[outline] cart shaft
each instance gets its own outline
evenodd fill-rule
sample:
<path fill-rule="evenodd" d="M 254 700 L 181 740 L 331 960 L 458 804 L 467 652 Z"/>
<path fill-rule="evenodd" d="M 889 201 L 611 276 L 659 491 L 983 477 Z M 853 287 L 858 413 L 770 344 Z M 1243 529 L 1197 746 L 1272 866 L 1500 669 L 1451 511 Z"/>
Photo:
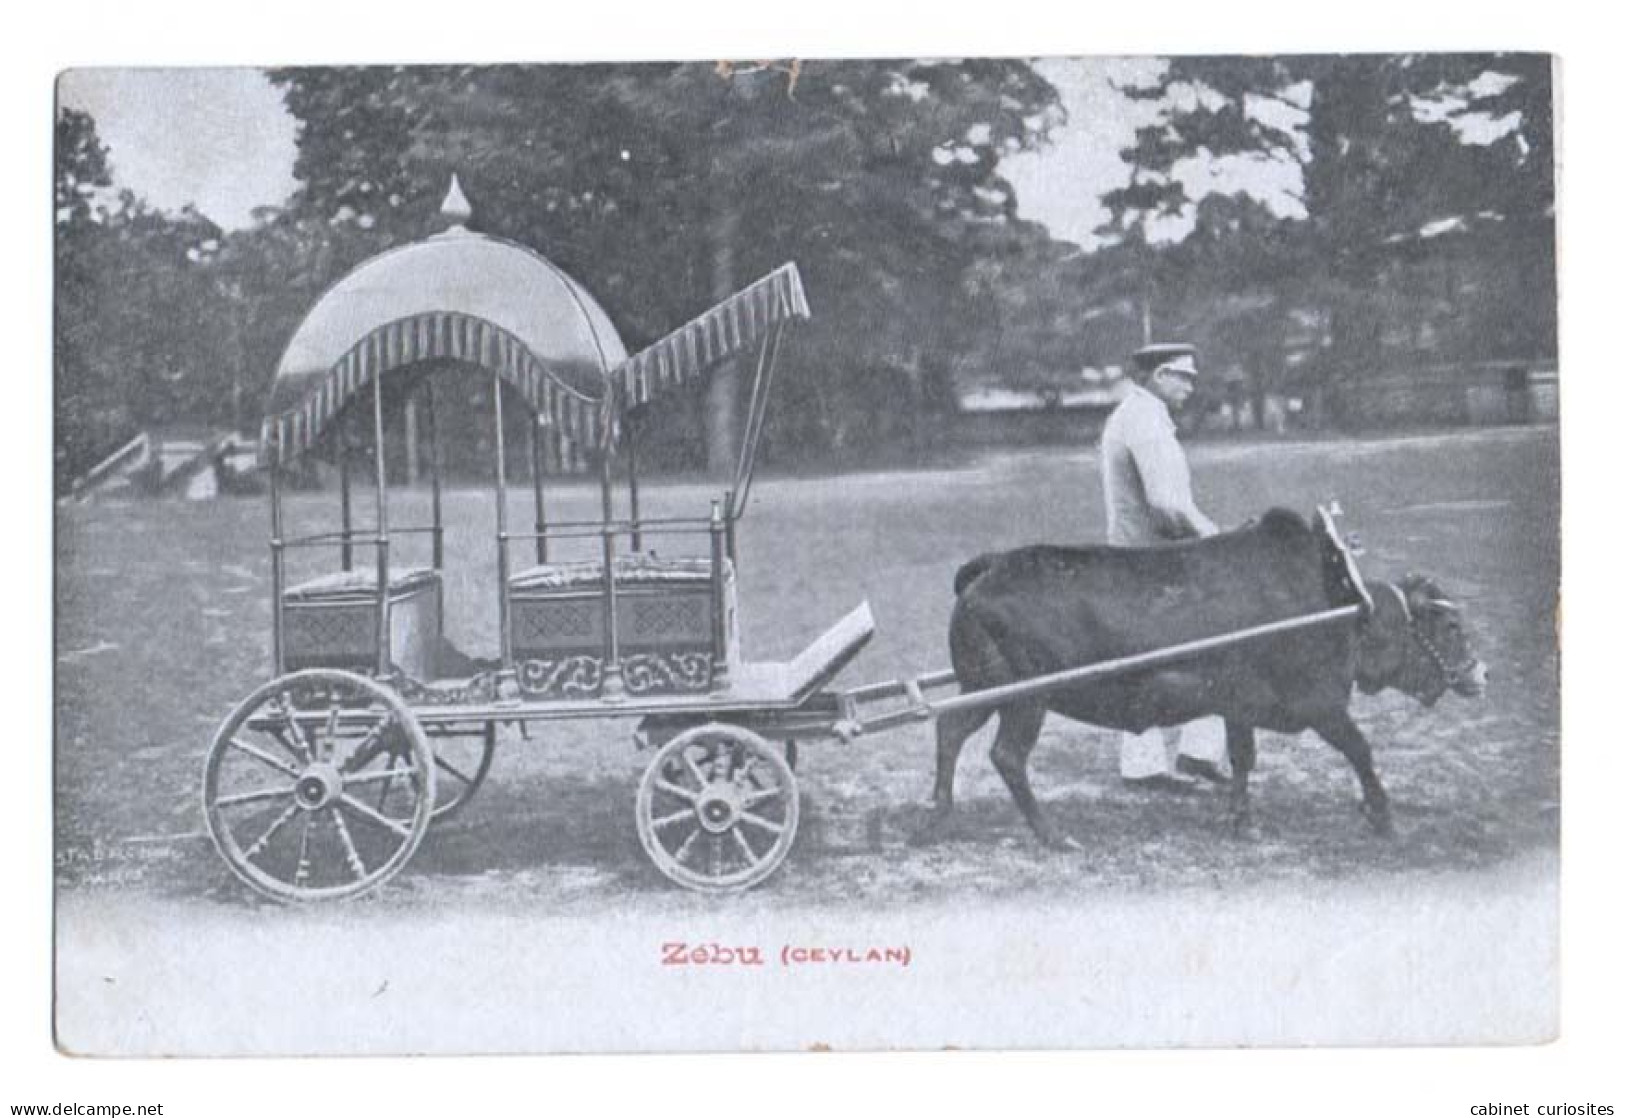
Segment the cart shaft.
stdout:
<path fill-rule="evenodd" d="M 912 679 L 872 684 L 840 694 L 843 717 L 835 732 L 846 739 L 914 722 L 927 721 L 953 712 L 986 708 L 1068 687 L 1156 667 L 1250 642 L 1358 618 L 1363 607 L 1353 604 L 1140 653 L 1101 661 L 932 702 L 924 699 L 923 691 L 944 686 L 954 681 L 953 671 L 939 671 Z M 859 716 L 858 706 L 863 702 L 906 695 L 910 702 L 865 720 Z"/>

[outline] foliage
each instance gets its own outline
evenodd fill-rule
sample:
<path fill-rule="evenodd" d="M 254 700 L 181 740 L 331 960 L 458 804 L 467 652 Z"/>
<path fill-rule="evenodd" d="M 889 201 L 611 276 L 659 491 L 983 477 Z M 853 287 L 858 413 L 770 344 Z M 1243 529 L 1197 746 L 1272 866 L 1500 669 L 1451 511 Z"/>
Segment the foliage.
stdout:
<path fill-rule="evenodd" d="M 1117 257 L 1169 328 L 1200 328 L 1195 305 L 1215 292 L 1252 293 L 1268 302 L 1242 337 L 1272 334 L 1284 343 L 1251 369 L 1255 385 L 1283 375 L 1280 365 L 1295 332 L 1304 367 L 1298 375 L 1311 395 L 1334 408 L 1366 371 L 1383 365 L 1392 340 L 1409 338 L 1411 360 L 1422 334 L 1435 352 L 1454 357 L 1540 358 L 1556 351 L 1550 59 L 1524 55 L 1396 55 L 1173 59 L 1157 81 L 1127 92 L 1162 107 L 1125 155 L 1137 168 L 1131 184 L 1107 196 Z M 1302 214 L 1280 215 L 1242 196 L 1193 200 L 1180 173 L 1197 163 L 1215 167 L 1229 160 L 1267 161 L 1295 170 Z M 1195 222 L 1190 237 L 1158 246 L 1156 236 L 1171 221 Z"/>
<path fill-rule="evenodd" d="M 232 311 L 210 272 L 211 258 L 221 244 L 221 230 L 192 209 L 171 217 L 152 209 L 126 190 L 108 198 L 112 177 L 106 151 L 89 116 L 66 109 L 58 117 L 55 172 L 57 291 L 55 315 L 56 457 L 59 487 L 144 427 L 160 424 L 230 422 L 230 392 L 222 390 L 234 367 L 221 326 Z"/>

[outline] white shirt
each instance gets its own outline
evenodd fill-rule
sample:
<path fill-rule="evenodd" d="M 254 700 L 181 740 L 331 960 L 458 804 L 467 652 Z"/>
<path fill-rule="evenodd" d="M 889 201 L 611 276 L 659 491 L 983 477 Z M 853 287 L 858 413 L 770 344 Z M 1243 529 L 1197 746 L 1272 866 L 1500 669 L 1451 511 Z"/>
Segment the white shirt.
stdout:
<path fill-rule="evenodd" d="M 1101 465 L 1108 522 L 1107 541 L 1116 546 L 1141 546 L 1190 536 L 1213 534 L 1215 525 L 1195 506 L 1188 463 L 1166 404 L 1147 389 L 1135 383 L 1109 417 L 1100 438 Z"/>

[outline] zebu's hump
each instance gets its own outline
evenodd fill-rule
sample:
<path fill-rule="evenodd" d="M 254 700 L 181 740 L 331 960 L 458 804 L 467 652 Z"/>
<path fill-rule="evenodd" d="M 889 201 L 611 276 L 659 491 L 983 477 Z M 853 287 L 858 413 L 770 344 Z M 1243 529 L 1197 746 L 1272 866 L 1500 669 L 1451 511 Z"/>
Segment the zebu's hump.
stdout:
<path fill-rule="evenodd" d="M 1295 511 L 1279 507 L 1274 507 L 1265 512 L 1258 523 L 1258 529 L 1263 535 L 1285 538 L 1308 537 L 1312 532 L 1307 522 Z"/>
<path fill-rule="evenodd" d="M 962 595 L 971 584 L 991 567 L 999 557 L 999 553 L 989 552 L 976 557 L 962 565 L 956 573 L 954 580 L 954 591 L 956 596 Z"/>
<path fill-rule="evenodd" d="M 955 595 L 960 598 L 1003 594 L 1011 591 L 1024 592 L 1060 582 L 1070 589 L 1078 589 L 1080 578 L 1087 579 L 1103 559 L 1107 564 L 1096 573 L 1109 576 L 1113 548 L 1082 548 L 1040 544 L 1023 546 L 1012 550 L 983 554 L 964 564 L 955 575 Z"/>

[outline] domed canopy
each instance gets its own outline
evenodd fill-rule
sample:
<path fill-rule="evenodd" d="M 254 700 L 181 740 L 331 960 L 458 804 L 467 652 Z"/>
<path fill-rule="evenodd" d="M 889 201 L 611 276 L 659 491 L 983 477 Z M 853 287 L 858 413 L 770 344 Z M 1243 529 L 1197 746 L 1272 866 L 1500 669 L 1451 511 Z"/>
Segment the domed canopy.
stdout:
<path fill-rule="evenodd" d="M 261 436 L 261 455 L 268 463 L 283 463 L 308 450 L 355 395 L 376 378 L 429 361 L 451 361 L 490 370 L 515 386 L 539 418 L 583 445 L 612 450 L 620 415 L 699 378 L 718 363 L 756 347 L 770 367 L 784 325 L 810 316 L 797 268 L 788 262 L 629 358 L 611 322 L 589 293 L 542 256 L 523 246 L 468 231 L 470 207 L 454 174 L 440 215 L 451 227 L 433 237 L 373 256 L 332 286 L 312 308 L 287 345 L 274 377 Z"/>
<path fill-rule="evenodd" d="M 342 407 L 374 377 L 428 360 L 451 359 L 493 370 L 516 387 L 539 414 L 563 425 L 574 436 L 597 441 L 612 392 L 610 375 L 628 358 L 621 340 L 604 311 L 584 288 L 540 255 L 523 246 L 471 232 L 459 224 L 435 236 L 372 257 L 340 280 L 314 305 L 289 342 L 276 370 L 264 425 L 264 447 L 272 460 L 285 461 L 308 449 Z"/>

